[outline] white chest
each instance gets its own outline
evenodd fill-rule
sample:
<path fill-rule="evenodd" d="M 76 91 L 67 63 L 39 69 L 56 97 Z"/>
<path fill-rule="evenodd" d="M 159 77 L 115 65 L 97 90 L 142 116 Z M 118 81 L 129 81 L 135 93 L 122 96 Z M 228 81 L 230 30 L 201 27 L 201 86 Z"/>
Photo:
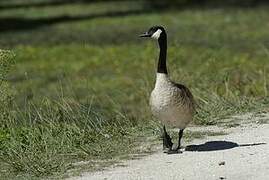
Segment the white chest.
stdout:
<path fill-rule="evenodd" d="M 165 74 L 158 73 L 157 76 L 155 86 L 151 94 L 150 101 L 150 105 L 154 115 L 159 116 L 163 114 L 171 113 L 170 112 L 172 108 L 173 110 L 175 97 L 176 94 L 175 89 L 172 83 L 169 79 L 167 75 Z"/>
<path fill-rule="evenodd" d="M 164 85 L 162 86 L 155 86 L 151 94 L 150 100 L 150 106 L 156 110 L 162 111 L 160 110 L 164 109 L 162 110 L 167 109 L 172 105 L 173 95 L 173 91 L 172 87 L 169 87 Z"/>
<path fill-rule="evenodd" d="M 153 115 L 164 123 L 164 124 L 175 127 L 184 128 L 188 123 L 191 118 L 188 112 L 184 106 L 182 106 L 182 102 L 181 100 L 180 93 L 177 87 L 175 87 L 166 74 L 157 74 L 156 83 L 154 88 L 151 94 L 150 101 L 150 105 Z"/>

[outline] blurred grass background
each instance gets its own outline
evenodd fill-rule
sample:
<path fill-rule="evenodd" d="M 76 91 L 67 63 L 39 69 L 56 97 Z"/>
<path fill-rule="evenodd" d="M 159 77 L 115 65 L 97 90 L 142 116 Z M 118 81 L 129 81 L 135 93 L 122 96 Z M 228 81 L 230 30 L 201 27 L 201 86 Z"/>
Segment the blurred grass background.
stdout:
<path fill-rule="evenodd" d="M 177 1 L 86 1 L 12 0 L 0 1 L 0 48 L 13 51 L 1 51 L 1 84 L 0 148 L 1 176 L 9 178 L 32 178 L 63 174 L 69 169 L 74 168 L 72 162 L 88 160 L 112 159 L 120 155 L 138 152 L 136 147 L 148 141 L 147 137 L 157 138 L 159 134 L 159 125 L 152 117 L 148 107 L 148 97 L 154 85 L 155 66 L 158 55 L 156 42 L 140 40 L 137 36 L 153 25 L 160 24 L 167 28 L 169 45 L 168 56 L 168 66 L 172 79 L 188 86 L 192 91 L 198 103 L 198 113 L 194 120 L 194 124 L 207 125 L 216 124 L 229 115 L 251 111 L 266 111 L 268 104 L 268 91 L 269 21 L 269 8 L 266 1 L 197 1 L 193 0 Z M 95 167 L 92 161 L 89 167 Z"/>

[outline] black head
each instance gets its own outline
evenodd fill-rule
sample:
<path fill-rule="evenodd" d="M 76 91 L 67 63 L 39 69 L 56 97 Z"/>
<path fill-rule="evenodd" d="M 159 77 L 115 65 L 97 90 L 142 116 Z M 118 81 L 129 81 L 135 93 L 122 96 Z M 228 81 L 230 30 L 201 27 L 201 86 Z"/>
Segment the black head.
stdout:
<path fill-rule="evenodd" d="M 142 37 L 149 37 L 155 39 L 157 39 L 158 41 L 159 38 L 164 36 L 165 35 L 166 35 L 165 29 L 161 26 L 154 26 L 152 27 L 145 33 L 139 36 Z"/>

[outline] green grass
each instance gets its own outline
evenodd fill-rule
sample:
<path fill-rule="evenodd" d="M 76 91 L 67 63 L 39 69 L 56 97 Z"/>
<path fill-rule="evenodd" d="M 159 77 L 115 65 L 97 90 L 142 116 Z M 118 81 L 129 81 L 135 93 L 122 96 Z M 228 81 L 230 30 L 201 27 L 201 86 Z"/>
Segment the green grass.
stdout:
<path fill-rule="evenodd" d="M 268 104 L 268 77 L 269 67 L 268 22 L 269 14 L 268 7 L 244 8 L 212 8 L 159 11 L 146 9 L 143 3 L 125 2 L 112 2 L 107 4 L 96 3 L 56 6 L 47 6 L 43 9 L 37 7 L 10 9 L 0 9 L 0 19 L 8 19 L 8 23 L 2 25 L 7 29 L 1 33 L 0 47 L 13 50 L 16 55 L 16 64 L 5 78 L 5 87 L 0 87 L 8 95 L 4 97 L 9 99 L 0 118 L 0 160 L 3 165 L 0 169 L 1 176 L 9 178 L 28 178 L 52 176 L 66 173 L 67 170 L 74 168 L 72 163 L 82 160 L 109 160 L 140 151 L 136 147 L 148 141 L 146 137 L 159 137 L 159 124 L 153 120 L 148 105 L 149 94 L 154 85 L 154 77 L 157 55 L 156 42 L 138 39 L 138 35 L 154 24 L 161 24 L 167 27 L 169 36 L 168 65 L 172 79 L 187 85 L 194 94 L 198 107 L 194 123 L 205 125 L 215 124 L 228 115 L 264 109 Z M 54 18 L 69 16 L 74 20 L 63 19 L 54 23 L 50 23 Z M 17 30 L 8 29 L 7 24 L 13 24 Z M 195 135 L 187 134 L 185 138 L 196 137 Z M 125 11 L 125 15 L 116 13 Z M 140 12 L 133 15 L 133 11 Z"/>

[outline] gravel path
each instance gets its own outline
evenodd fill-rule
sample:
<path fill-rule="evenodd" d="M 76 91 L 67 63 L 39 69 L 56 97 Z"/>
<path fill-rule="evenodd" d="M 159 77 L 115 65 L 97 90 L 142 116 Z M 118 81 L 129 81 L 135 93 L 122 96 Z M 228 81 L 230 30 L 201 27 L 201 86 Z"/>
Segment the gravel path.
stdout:
<path fill-rule="evenodd" d="M 138 160 L 130 160 L 125 162 L 124 166 L 111 168 L 106 170 L 92 173 L 85 173 L 79 177 L 73 177 L 72 180 L 184 180 L 216 180 L 220 179 L 237 180 L 269 180 L 269 124 L 246 123 L 246 124 L 223 130 L 229 134 L 221 136 L 212 136 L 197 140 L 192 141 L 182 154 L 174 154 L 170 155 L 164 154 L 161 150 L 154 154 L 142 158 Z"/>

